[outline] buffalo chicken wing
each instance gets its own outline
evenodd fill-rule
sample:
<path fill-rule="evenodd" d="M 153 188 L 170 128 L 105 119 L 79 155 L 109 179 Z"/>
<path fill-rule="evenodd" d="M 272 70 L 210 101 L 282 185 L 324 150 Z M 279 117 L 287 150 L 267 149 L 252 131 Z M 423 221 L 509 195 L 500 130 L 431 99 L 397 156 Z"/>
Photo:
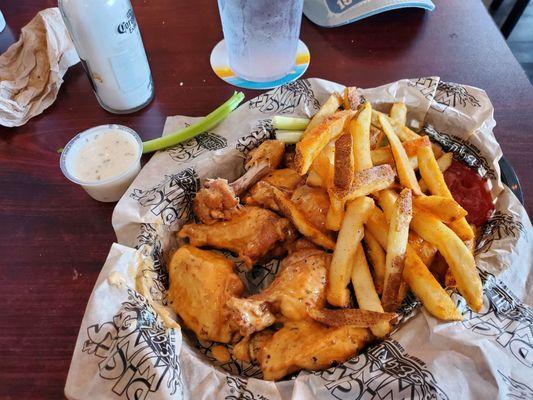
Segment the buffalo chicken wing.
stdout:
<path fill-rule="evenodd" d="M 288 220 L 281 217 L 269 210 L 250 206 L 245 206 L 234 216 L 228 221 L 219 221 L 211 225 L 197 224 L 187 224 L 178 233 L 179 238 L 187 238 L 191 245 L 201 247 L 207 246 L 225 250 L 229 250 L 237 254 L 244 262 L 248 268 L 266 256 L 280 243 L 291 239 L 294 235 L 292 226 Z"/>
<path fill-rule="evenodd" d="M 173 255 L 168 267 L 170 283 L 168 292 L 171 307 L 181 318 L 186 326 L 194 332 L 201 339 L 227 343 L 231 340 L 234 330 L 230 323 L 230 311 L 226 305 L 227 300 L 232 297 L 241 295 L 244 290 L 244 286 L 240 279 L 233 271 L 233 263 L 221 255 L 186 245 L 179 248 Z"/>

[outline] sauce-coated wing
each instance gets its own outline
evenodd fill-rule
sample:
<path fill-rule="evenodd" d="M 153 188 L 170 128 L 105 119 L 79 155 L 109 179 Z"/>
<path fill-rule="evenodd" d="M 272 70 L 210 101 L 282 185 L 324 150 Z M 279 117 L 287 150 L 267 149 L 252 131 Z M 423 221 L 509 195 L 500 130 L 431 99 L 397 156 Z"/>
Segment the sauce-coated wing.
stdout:
<path fill-rule="evenodd" d="M 249 268 L 276 247 L 277 244 L 293 237 L 293 228 L 289 221 L 268 210 L 256 207 L 247 206 L 242 208 L 238 214 L 228 221 L 219 221 L 211 225 L 195 224 L 187 224 L 178 233 L 178 238 L 188 238 L 192 245 L 202 247 L 206 246 L 229 250 L 237 254 Z"/>
<path fill-rule="evenodd" d="M 327 270 L 332 256 L 318 249 L 303 249 L 292 254 L 285 258 L 275 279 L 268 287 L 258 294 L 246 298 L 238 299 L 234 298 L 228 301 L 228 306 L 232 311 L 232 320 L 239 328 L 240 333 L 245 336 L 261 330 L 273 324 L 276 320 L 274 316 L 276 314 L 292 320 L 309 318 L 308 313 L 308 308 L 319 309 L 324 308 Z"/>
<path fill-rule="evenodd" d="M 311 187 L 307 185 L 303 185 L 295 189 L 292 195 L 291 200 L 311 223 L 317 228 L 323 232 L 327 232 L 326 223 L 327 215 L 330 205 L 330 200 L 327 191 L 320 187 Z"/>
<path fill-rule="evenodd" d="M 182 319 L 187 328 L 193 330 L 200 339 L 209 340 L 225 343 L 230 342 L 234 331 L 229 323 L 230 311 L 225 304 L 230 297 L 238 297 L 244 292 L 244 286 L 240 279 L 233 271 L 234 264 L 229 260 L 218 254 L 186 245 L 179 248 L 173 255 L 168 267 L 170 284 L 168 293 L 171 307 Z"/>
<path fill-rule="evenodd" d="M 372 338 L 368 329 L 354 327 L 349 325 L 340 327 L 327 327 L 311 320 L 302 320 L 300 321 L 289 321 L 262 344 L 262 347 L 257 354 L 257 359 L 263 372 L 263 379 L 268 380 L 278 380 L 290 373 L 301 369 L 312 370 L 324 369 L 345 361 L 360 351 L 367 342 Z"/>

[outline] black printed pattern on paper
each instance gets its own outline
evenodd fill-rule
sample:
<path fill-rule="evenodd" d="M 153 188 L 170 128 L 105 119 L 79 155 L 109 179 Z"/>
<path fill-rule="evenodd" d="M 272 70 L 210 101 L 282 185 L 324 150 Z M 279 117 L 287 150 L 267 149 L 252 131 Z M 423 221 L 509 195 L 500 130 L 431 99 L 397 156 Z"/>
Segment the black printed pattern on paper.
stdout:
<path fill-rule="evenodd" d="M 244 155 L 247 155 L 250 151 L 258 146 L 263 142 L 268 139 L 274 138 L 274 130 L 270 119 L 263 120 L 259 120 L 257 124 L 253 130 L 248 134 L 244 136 L 239 139 L 236 145 L 236 149 Z"/>
<path fill-rule="evenodd" d="M 246 281 L 251 283 L 255 287 L 264 288 L 273 281 L 279 270 L 281 264 L 281 260 L 277 259 L 273 259 L 268 262 L 264 263 L 260 265 L 255 265 L 252 270 L 246 272 Z"/>
<path fill-rule="evenodd" d="M 533 368 L 533 310 L 525 304 L 521 303 L 507 287 L 493 275 L 484 271 L 479 271 L 484 283 L 484 294 L 488 301 L 488 308 L 480 313 L 475 313 L 469 309 L 464 315 L 463 325 L 477 334 L 491 338 L 507 352 L 528 368 Z"/>
<path fill-rule="evenodd" d="M 128 289 L 128 301 L 122 303 L 119 313 L 114 316 L 112 321 L 93 325 L 88 327 L 86 332 L 87 338 L 83 345 L 82 351 L 99 359 L 99 377 L 113 382 L 112 392 L 116 395 L 129 400 L 140 400 L 147 399 L 150 393 L 154 393 L 164 386 L 167 392 L 172 395 L 178 393 L 182 394 L 181 373 L 178 357 L 175 351 L 175 343 L 176 339 L 174 330 L 167 330 L 161 322 L 157 320 L 156 314 L 143 297 L 132 289 Z"/>
<path fill-rule="evenodd" d="M 525 383 L 517 381 L 509 376 L 507 376 L 498 370 L 499 374 L 506 385 L 507 389 L 507 392 L 505 396 L 508 399 L 533 400 L 533 389 Z"/>
<path fill-rule="evenodd" d="M 507 237 L 516 239 L 522 235 L 527 238 L 524 225 L 518 220 L 514 218 L 512 214 L 508 214 L 497 210 L 483 226 L 477 241 L 475 253 L 477 255 L 486 252 L 492 247 L 493 243 Z"/>
<path fill-rule="evenodd" d="M 227 384 L 229 388 L 230 394 L 225 397 L 225 400 L 268 400 L 268 398 L 264 396 L 259 394 L 255 394 L 246 388 L 247 381 L 241 378 L 233 376 L 226 376 Z"/>
<path fill-rule="evenodd" d="M 445 152 L 452 152 L 454 157 L 476 171 L 481 176 L 485 178 L 494 179 L 496 178 L 496 174 L 485 157 L 482 155 L 480 150 L 472 144 L 463 139 L 443 132 L 439 132 L 429 124 L 425 124 L 424 131 L 430 138 L 432 142 L 439 144 Z"/>
<path fill-rule="evenodd" d="M 421 303 L 411 291 L 409 291 L 397 311 L 398 316 L 399 315 L 398 323 L 396 326 L 396 330 L 400 328 L 402 323 L 405 322 L 416 315 L 417 312 L 421 305 Z"/>
<path fill-rule="evenodd" d="M 413 87 L 419 90 L 422 95 L 428 100 L 432 99 L 436 88 L 440 80 L 437 78 L 426 77 L 422 78 L 414 79 L 408 81 L 408 86 Z"/>
<path fill-rule="evenodd" d="M 276 89 L 263 94 L 254 99 L 249 102 L 249 109 L 258 109 L 262 112 L 268 114 L 274 114 L 293 113 L 298 106 L 302 104 L 313 109 L 318 109 L 320 105 L 314 94 L 310 83 L 306 80 L 302 79 L 283 85 Z"/>
<path fill-rule="evenodd" d="M 458 108 L 458 106 L 465 108 L 469 105 L 473 107 L 480 107 L 481 104 L 477 98 L 468 92 L 468 90 L 464 86 L 454 83 L 440 81 L 438 85 L 434 100 L 444 107 L 438 110 L 443 112 L 445 108 L 450 107 Z"/>
<path fill-rule="evenodd" d="M 137 238 L 137 245 L 134 247 L 145 253 L 153 262 L 152 268 L 149 272 L 151 273 L 153 285 L 150 289 L 150 293 L 155 301 L 159 301 L 166 306 L 167 302 L 167 291 L 169 287 L 169 278 L 168 273 L 163 256 L 163 247 L 157 231 L 151 224 L 142 223 L 140 226 L 140 232 Z"/>
<path fill-rule="evenodd" d="M 324 386 L 335 399 L 410 399 L 414 400 L 425 399 L 448 399 L 447 395 L 438 385 L 433 375 L 426 367 L 422 361 L 407 354 L 399 343 L 390 339 L 378 344 L 348 362 L 321 372 L 313 373 L 324 381 Z"/>
<path fill-rule="evenodd" d="M 145 207 L 149 207 L 152 214 L 157 216 L 161 216 L 165 225 L 170 225 L 180 219 L 185 220 L 189 220 L 192 215 L 192 202 L 196 193 L 200 186 L 199 178 L 196 172 L 193 168 L 188 168 L 178 173 L 171 175 L 165 175 L 164 180 L 159 184 L 150 189 L 145 190 L 141 189 L 134 189 L 130 197 L 138 201 L 141 206 Z"/>
<path fill-rule="evenodd" d="M 183 143 L 181 143 L 169 149 L 168 152 L 169 156 L 175 161 L 182 163 L 187 162 L 206 152 L 219 150 L 227 147 L 227 139 L 217 134 L 209 132 L 199 134 L 199 135 Z"/>

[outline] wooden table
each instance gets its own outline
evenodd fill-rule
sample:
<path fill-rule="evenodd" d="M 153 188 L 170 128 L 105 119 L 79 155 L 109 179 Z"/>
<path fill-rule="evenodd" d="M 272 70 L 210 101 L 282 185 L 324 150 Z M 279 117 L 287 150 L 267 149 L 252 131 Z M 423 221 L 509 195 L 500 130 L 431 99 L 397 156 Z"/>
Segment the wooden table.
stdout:
<path fill-rule="evenodd" d="M 113 205 L 94 202 L 79 188 L 67 181 L 60 172 L 58 151 L 76 132 L 98 124 L 115 122 L 130 126 L 147 139 L 160 136 L 165 116 L 177 114 L 196 116 L 203 115 L 226 99 L 235 89 L 217 78 L 209 66 L 209 53 L 222 36 L 216 1 L 134 0 L 134 6 L 151 64 L 156 88 L 156 98 L 146 109 L 131 115 L 120 116 L 109 114 L 99 107 L 80 65 L 75 66 L 68 72 L 55 104 L 22 127 L 14 129 L 0 128 L 0 398 L 61 398 L 78 330 L 90 292 L 115 236 L 111 224 Z M 464 83 L 484 88 L 492 99 L 498 124 L 495 130 L 504 152 L 516 170 L 524 188 L 528 212 L 533 216 L 533 175 L 530 170 L 533 145 L 533 89 L 479 0 L 450 0 L 438 3 L 436 11 L 429 13 L 413 9 L 390 12 L 344 27 L 325 30 L 304 19 L 301 37 L 308 45 L 312 55 L 307 77 L 319 77 L 352 85 L 371 87 L 402 78 L 437 75 L 446 80 Z M 57 5 L 55 0 L 0 0 L 0 6 L 9 26 L 0 36 L 0 51 L 5 51 L 18 37 L 20 30 L 39 10 Z M 259 93 L 254 91 L 246 91 L 248 98 Z"/>

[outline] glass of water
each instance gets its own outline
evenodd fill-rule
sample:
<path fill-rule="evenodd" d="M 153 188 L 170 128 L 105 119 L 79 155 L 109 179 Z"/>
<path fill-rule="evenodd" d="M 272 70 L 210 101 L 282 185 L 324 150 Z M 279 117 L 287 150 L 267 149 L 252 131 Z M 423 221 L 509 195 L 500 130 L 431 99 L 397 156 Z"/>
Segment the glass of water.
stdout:
<path fill-rule="evenodd" d="M 275 80 L 283 77 L 294 67 L 298 44 L 302 16 L 303 0 L 218 0 L 218 3 L 230 66 L 234 73 L 241 78 L 257 82 L 263 82 Z"/>

